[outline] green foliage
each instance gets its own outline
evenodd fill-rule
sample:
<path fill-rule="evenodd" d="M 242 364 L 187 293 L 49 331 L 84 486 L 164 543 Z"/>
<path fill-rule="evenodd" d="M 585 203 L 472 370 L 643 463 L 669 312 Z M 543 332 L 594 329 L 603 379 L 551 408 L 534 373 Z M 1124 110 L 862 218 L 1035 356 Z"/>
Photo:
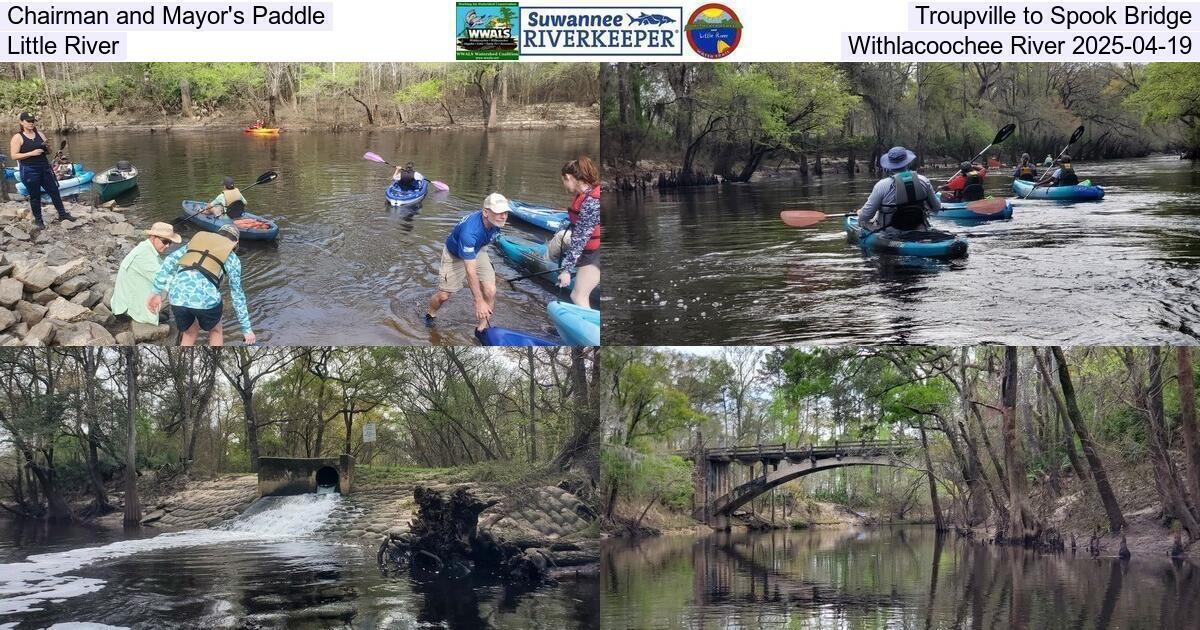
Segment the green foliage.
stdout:
<path fill-rule="evenodd" d="M 675 511 L 684 511 L 690 508 L 693 496 L 692 465 L 677 455 L 662 455 L 641 453 L 631 449 L 614 445 L 605 445 L 601 452 L 601 479 L 608 488 L 616 484 L 623 490 L 623 495 L 644 507 L 646 503 L 655 502 Z"/>
<path fill-rule="evenodd" d="M 40 81 L 35 79 L 20 80 L 0 78 L 0 110 L 31 110 L 36 112 L 44 102 L 44 88 Z"/>
<path fill-rule="evenodd" d="M 1149 65 L 1138 90 L 1125 99 L 1125 103 L 1143 116 L 1143 121 L 1160 123 L 1179 122 L 1186 126 L 1189 132 L 1190 148 L 1200 148 L 1200 63 L 1155 63 Z"/>
<path fill-rule="evenodd" d="M 430 78 L 424 81 L 409 84 L 394 94 L 394 100 L 398 103 L 403 105 L 440 100 L 443 96 L 444 80 Z"/>

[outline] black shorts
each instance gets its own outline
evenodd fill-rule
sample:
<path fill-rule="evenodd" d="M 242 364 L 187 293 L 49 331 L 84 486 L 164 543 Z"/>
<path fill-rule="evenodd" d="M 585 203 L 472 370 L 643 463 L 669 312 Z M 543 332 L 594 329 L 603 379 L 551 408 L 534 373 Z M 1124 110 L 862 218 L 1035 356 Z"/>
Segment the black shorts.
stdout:
<path fill-rule="evenodd" d="M 576 263 L 576 268 L 588 265 L 594 265 L 599 267 L 600 263 L 600 249 L 582 252 Z"/>
<path fill-rule="evenodd" d="M 223 302 L 207 309 L 195 309 L 172 305 L 171 310 L 177 326 L 181 332 L 190 328 L 194 322 L 199 322 L 200 329 L 204 331 L 211 331 L 221 323 L 223 310 Z"/>

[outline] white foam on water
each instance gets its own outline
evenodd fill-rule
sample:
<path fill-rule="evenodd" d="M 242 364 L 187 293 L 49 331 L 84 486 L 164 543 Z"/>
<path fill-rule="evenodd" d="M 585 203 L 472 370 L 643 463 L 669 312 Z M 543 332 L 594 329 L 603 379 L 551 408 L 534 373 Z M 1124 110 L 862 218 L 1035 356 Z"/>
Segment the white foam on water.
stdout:
<path fill-rule="evenodd" d="M 105 580 L 65 575 L 71 571 L 103 561 L 126 557 L 149 551 L 255 541 L 282 541 L 311 535 L 325 523 L 342 499 L 338 494 L 322 495 L 311 494 L 291 497 L 272 497 L 261 500 L 270 502 L 265 508 L 233 519 L 210 529 L 189 530 L 164 534 L 151 538 L 121 541 L 97 547 L 80 548 L 62 552 L 31 555 L 23 562 L 0 565 L 0 615 L 39 610 L 45 602 L 64 599 L 98 591 L 105 587 Z"/>

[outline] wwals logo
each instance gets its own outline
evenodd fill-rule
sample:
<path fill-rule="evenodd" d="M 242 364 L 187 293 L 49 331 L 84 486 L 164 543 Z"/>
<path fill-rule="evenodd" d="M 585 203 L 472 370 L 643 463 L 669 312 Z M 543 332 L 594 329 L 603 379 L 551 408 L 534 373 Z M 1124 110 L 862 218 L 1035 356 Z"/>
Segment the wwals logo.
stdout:
<path fill-rule="evenodd" d="M 514 60 L 519 58 L 518 44 L 519 28 L 518 17 L 519 7 L 517 2 L 457 2 L 456 7 L 456 60 Z"/>

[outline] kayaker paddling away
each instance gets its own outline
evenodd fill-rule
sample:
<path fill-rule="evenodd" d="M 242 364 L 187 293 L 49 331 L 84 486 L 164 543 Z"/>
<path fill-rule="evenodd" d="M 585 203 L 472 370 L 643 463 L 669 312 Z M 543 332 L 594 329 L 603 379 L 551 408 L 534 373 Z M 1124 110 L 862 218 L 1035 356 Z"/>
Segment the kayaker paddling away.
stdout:
<path fill-rule="evenodd" d="M 877 182 L 867 200 L 857 213 L 859 225 L 874 232 L 887 232 L 929 230 L 928 213 L 940 210 L 941 202 L 929 179 L 908 168 L 916 159 L 916 154 L 898 145 L 879 158 L 879 166 L 890 176 Z"/>
<path fill-rule="evenodd" d="M 240 190 L 236 187 L 234 177 L 226 176 L 223 180 L 223 190 L 201 210 L 202 214 L 217 217 L 226 215 L 235 220 L 241 217 L 246 207 L 246 201 Z"/>
<path fill-rule="evenodd" d="M 431 298 L 425 317 L 425 322 L 428 327 L 436 326 L 436 313 L 451 296 L 465 285 L 469 288 L 474 299 L 477 337 L 488 328 L 488 321 L 492 316 L 496 294 L 496 278 L 494 269 L 487 254 L 486 247 L 499 235 L 507 220 L 510 209 L 507 198 L 499 193 L 492 193 L 483 201 L 482 209 L 466 216 L 455 226 L 445 241 L 440 262 L 438 289 Z"/>

